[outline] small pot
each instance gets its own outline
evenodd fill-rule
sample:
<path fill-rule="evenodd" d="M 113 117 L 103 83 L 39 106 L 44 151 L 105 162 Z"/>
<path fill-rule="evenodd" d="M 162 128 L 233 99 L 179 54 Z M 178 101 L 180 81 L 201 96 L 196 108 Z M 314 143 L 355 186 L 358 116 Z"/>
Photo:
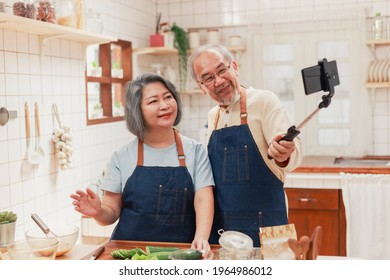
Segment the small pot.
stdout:
<path fill-rule="evenodd" d="M 14 242 L 16 223 L 16 221 L 10 223 L 0 224 L 0 247 L 6 247 L 8 243 Z"/>

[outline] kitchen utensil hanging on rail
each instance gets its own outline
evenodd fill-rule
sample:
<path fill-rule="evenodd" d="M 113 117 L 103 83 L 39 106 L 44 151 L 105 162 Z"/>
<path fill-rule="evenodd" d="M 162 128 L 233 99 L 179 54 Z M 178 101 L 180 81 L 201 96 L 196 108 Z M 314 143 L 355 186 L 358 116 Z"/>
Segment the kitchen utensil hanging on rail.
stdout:
<path fill-rule="evenodd" d="M 35 106 L 35 121 L 36 139 L 36 145 L 35 150 L 38 155 L 42 158 L 44 157 L 44 152 L 41 145 L 40 140 L 40 128 L 39 115 L 39 111 L 38 104 L 36 101 Z"/>
<path fill-rule="evenodd" d="M 26 155 L 27 161 L 31 164 L 35 165 L 39 163 L 42 158 L 42 157 L 36 150 L 36 148 L 31 141 L 31 137 L 30 120 L 29 107 L 27 102 L 25 102 L 25 117 L 26 137 Z"/>
<path fill-rule="evenodd" d="M 68 169 L 73 167 L 73 161 L 72 157 L 73 153 L 73 144 L 72 142 L 73 138 L 70 132 L 70 127 L 68 126 L 62 125 L 58 111 L 57 105 L 53 103 L 52 107 L 53 115 L 58 124 L 58 127 L 54 129 L 53 133 L 52 140 L 55 145 L 55 150 L 57 161 L 58 166 L 63 170 Z"/>

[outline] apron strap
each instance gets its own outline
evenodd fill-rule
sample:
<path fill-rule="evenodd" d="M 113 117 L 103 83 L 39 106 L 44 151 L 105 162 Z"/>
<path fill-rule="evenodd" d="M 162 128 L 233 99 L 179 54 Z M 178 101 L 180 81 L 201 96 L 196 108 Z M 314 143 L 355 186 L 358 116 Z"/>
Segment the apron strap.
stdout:
<path fill-rule="evenodd" d="M 174 134 L 176 146 L 177 147 L 178 159 L 181 167 L 185 167 L 186 165 L 184 151 L 183 146 L 179 132 L 175 129 L 172 130 L 174 130 Z M 138 141 L 138 153 L 137 166 L 143 166 L 144 162 L 143 163 L 144 158 L 144 154 L 143 141 L 142 142 L 139 138 Z"/>
<path fill-rule="evenodd" d="M 184 152 L 182 143 L 180 134 L 179 133 L 175 128 L 174 131 L 175 139 L 178 155 L 178 157 L 180 164 L 181 167 L 185 167 L 186 165 Z"/>
<path fill-rule="evenodd" d="M 138 141 L 138 153 L 137 166 L 143 166 L 144 155 L 143 151 L 144 153 L 143 144 L 143 140 L 142 142 L 139 138 Z"/>
<path fill-rule="evenodd" d="M 246 99 L 246 91 L 245 89 L 241 91 L 240 92 L 240 111 L 241 125 L 247 124 L 247 116 Z M 220 110 L 217 111 L 216 117 L 214 121 L 214 130 L 216 130 L 219 119 Z M 221 109 L 221 106 L 220 107 Z"/>
<path fill-rule="evenodd" d="M 240 98 L 240 109 L 241 115 L 240 113 L 241 121 L 241 125 L 247 124 L 247 115 L 246 98 L 246 90 L 244 90 L 240 92 L 241 97 Z"/>

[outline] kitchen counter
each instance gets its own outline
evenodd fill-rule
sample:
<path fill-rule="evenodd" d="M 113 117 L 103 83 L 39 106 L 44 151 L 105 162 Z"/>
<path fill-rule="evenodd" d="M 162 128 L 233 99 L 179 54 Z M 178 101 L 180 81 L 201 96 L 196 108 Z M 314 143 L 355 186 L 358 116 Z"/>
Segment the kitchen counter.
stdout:
<path fill-rule="evenodd" d="M 329 157 L 312 156 L 308 157 L 304 157 L 301 165 L 291 173 L 338 173 L 342 172 L 347 173 L 356 173 L 379 174 L 390 174 L 390 157 L 386 156 L 370 156 L 359 158 Z"/>
<path fill-rule="evenodd" d="M 99 247 L 101 246 L 97 245 L 94 245 L 76 244 L 71 250 L 62 256 L 56 258 L 56 260 L 80 260 L 85 258 L 88 256 Z M 8 259 L 7 249 L 5 248 L 0 248 L 1 255 L 0 256 L 0 260 L 4 260 Z"/>

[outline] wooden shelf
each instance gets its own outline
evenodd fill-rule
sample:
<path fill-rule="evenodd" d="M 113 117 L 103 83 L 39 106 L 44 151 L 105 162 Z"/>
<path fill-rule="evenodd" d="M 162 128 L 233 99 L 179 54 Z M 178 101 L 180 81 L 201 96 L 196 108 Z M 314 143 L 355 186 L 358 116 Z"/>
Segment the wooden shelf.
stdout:
<path fill-rule="evenodd" d="M 86 31 L 64 26 L 58 25 L 18 16 L 11 15 L 4 13 L 0 13 L 0 28 L 22 32 L 24 32 L 38 35 L 42 41 L 47 39 L 54 38 L 61 38 L 73 41 L 81 42 L 87 44 L 97 44 L 106 43 L 118 40 L 116 38 L 99 34 L 94 34 Z"/>
<path fill-rule="evenodd" d="M 366 87 L 369 88 L 386 88 L 390 87 L 390 82 L 378 82 L 376 83 L 366 83 Z"/>
<path fill-rule="evenodd" d="M 157 55 L 167 55 L 178 54 L 178 50 L 174 48 L 160 47 L 147 47 L 143 48 L 137 48 L 133 49 L 133 53 L 137 55 L 147 54 L 159 56 Z"/>
<path fill-rule="evenodd" d="M 374 46 L 385 46 L 389 45 L 390 47 L 390 40 L 370 40 L 366 42 L 366 45 L 371 47 Z"/>
<path fill-rule="evenodd" d="M 137 55 L 148 54 L 157 56 L 162 55 L 171 55 L 178 54 L 178 50 L 174 48 L 160 47 L 146 47 L 144 48 L 137 48 L 133 49 L 133 53 Z M 243 52 L 245 51 L 245 47 L 241 46 L 238 46 L 234 47 L 229 47 L 228 49 L 232 52 L 234 53 L 239 52 Z M 190 53 L 194 50 L 192 49 L 188 51 Z"/>

